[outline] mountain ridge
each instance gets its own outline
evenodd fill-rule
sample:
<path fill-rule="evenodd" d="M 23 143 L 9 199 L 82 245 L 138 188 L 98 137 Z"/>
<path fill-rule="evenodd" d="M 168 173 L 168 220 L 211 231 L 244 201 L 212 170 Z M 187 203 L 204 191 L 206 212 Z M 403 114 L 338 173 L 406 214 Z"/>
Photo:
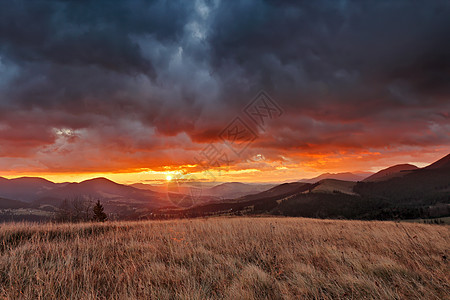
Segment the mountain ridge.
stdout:
<path fill-rule="evenodd" d="M 332 179 L 350 181 L 360 181 L 362 180 L 366 177 L 362 175 L 358 175 L 354 173 L 350 172 L 331 173 L 327 172 L 328 173 L 319 174 L 321 175 L 312 178 L 304 179 L 299 180 L 299 182 L 312 183 L 318 182 L 325 179 Z"/>
<path fill-rule="evenodd" d="M 381 170 L 363 180 L 364 182 L 375 181 L 386 180 L 391 178 L 398 177 L 405 175 L 408 171 L 411 171 L 419 169 L 417 166 L 410 164 L 399 164 Z"/>
<path fill-rule="evenodd" d="M 101 199 L 105 206 L 105 211 L 118 214 L 124 217 L 139 218 L 150 213 L 175 214 L 185 213 L 192 215 L 229 212 L 247 211 L 269 214 L 281 214 L 305 216 L 361 218 L 391 218 L 399 214 L 403 217 L 413 217 L 428 213 L 434 215 L 445 212 L 450 203 L 450 155 L 447 155 L 423 168 L 408 164 L 400 164 L 383 169 L 361 181 L 351 181 L 324 177 L 336 176 L 353 177 L 352 172 L 334 173 L 326 173 L 311 179 L 314 183 L 300 181 L 284 183 L 277 185 L 252 184 L 237 182 L 227 182 L 212 186 L 203 187 L 204 191 L 195 202 L 195 206 L 187 208 L 178 207 L 172 202 L 175 196 L 183 198 L 183 195 L 170 193 L 167 187 L 158 192 L 150 189 L 141 189 L 128 185 L 120 184 L 103 177 L 99 177 L 77 182 L 60 184 L 38 177 L 25 177 L 10 179 L 0 177 L 0 208 L 17 208 L 23 206 L 37 208 L 47 204 L 56 207 L 64 200 L 79 195 Z M 208 192 L 224 196 L 227 192 L 230 197 L 217 197 L 208 195 Z M 382 180 L 372 180 L 378 177 Z"/>

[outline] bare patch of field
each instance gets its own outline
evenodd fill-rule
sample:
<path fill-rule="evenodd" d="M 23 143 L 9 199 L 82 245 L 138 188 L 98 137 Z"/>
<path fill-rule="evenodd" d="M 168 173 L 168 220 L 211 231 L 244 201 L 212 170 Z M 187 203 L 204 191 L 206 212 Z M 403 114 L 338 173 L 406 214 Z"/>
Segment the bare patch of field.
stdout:
<path fill-rule="evenodd" d="M 119 222 L 100 224 L 50 224 L 44 225 L 12 224 L 2 225 L 0 229 L 0 297 L 8 299 L 296 299 L 302 298 L 317 299 L 448 299 L 450 284 L 448 259 L 450 239 L 449 226 L 385 222 L 338 221 L 289 218 L 211 218 L 206 219 L 163 221 Z"/>
<path fill-rule="evenodd" d="M 353 187 L 355 186 L 356 182 L 338 180 L 334 179 L 326 179 L 320 182 L 322 183 L 316 187 L 312 190 L 312 192 L 325 193 L 329 193 L 338 192 L 351 195 L 357 195 L 357 194 L 353 192 Z"/>

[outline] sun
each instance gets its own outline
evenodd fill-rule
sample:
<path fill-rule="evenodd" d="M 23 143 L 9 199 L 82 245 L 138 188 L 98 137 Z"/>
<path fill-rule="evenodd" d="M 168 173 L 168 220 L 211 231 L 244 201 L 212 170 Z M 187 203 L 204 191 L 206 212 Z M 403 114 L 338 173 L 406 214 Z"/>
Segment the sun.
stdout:
<path fill-rule="evenodd" d="M 166 178 L 167 181 L 171 181 L 172 180 L 172 176 L 171 175 L 167 175 Z"/>

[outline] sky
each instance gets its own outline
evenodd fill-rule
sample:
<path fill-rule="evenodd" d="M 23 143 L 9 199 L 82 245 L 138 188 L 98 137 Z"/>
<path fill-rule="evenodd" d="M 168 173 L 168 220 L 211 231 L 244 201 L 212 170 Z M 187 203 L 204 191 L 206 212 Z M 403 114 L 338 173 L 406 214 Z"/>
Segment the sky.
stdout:
<path fill-rule="evenodd" d="M 449 154 L 450 148 L 450 1 L 268 1 L 200 1 L 146 1 L 140 0 L 124 1 L 88 0 L 2 1 L 0 13 L 0 177 L 41 176 L 57 182 L 82 180 L 100 176 L 124 183 L 138 182 L 151 183 L 171 177 L 192 176 L 198 180 L 279 182 L 311 177 L 325 172 L 374 171 L 399 163 L 410 163 L 423 166 Z"/>

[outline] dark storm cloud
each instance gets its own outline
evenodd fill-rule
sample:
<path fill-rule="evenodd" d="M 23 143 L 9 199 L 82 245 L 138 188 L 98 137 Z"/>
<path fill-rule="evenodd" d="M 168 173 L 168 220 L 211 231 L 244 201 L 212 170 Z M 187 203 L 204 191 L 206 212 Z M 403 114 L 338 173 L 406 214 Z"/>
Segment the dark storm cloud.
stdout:
<path fill-rule="evenodd" d="M 189 14 L 176 0 L 165 3 L 155 1 L 42 1 L 12 1 L 3 3 L 0 13 L 0 44 L 4 53 L 20 63 L 28 61 L 48 61 L 59 64 L 89 66 L 94 65 L 118 72 L 151 74 L 152 70 L 151 62 L 143 57 L 137 44 L 131 40 L 133 35 L 150 34 L 161 40 L 174 40 L 180 35 L 180 31 Z M 169 15 L 173 18 L 170 22 L 166 21 Z"/>
<path fill-rule="evenodd" d="M 221 1 L 217 0 L 203 1 L 68 1 L 47 0 L 43 1 L 1 1 L 0 20 L 0 140 L 4 142 L 3 155 L 31 135 L 35 137 L 31 143 L 21 143 L 25 154 L 63 139 L 56 132 L 65 128 L 77 131 L 78 142 L 95 137 L 95 147 L 106 145 L 119 156 L 121 148 L 129 152 L 164 148 L 163 137 L 178 138 L 183 143 L 167 142 L 166 147 L 202 148 L 204 143 L 218 140 L 217 133 L 262 89 L 269 91 L 286 112 L 253 147 L 263 149 L 278 149 L 311 151 L 315 148 L 331 147 L 364 148 L 414 144 L 443 145 L 450 143 L 448 136 L 442 133 L 448 129 L 448 116 L 450 91 L 450 3 L 446 1 Z M 15 140 L 10 136 L 21 128 L 29 133 L 17 134 Z M 385 131 L 389 131 L 389 142 L 382 142 Z"/>
<path fill-rule="evenodd" d="M 333 100 L 342 101 L 361 101 L 362 97 L 386 96 L 387 86 L 402 83 L 419 96 L 450 92 L 450 39 L 446 38 L 450 35 L 450 4 L 446 1 L 436 1 L 429 3 L 414 1 L 310 1 L 295 2 L 271 1 L 249 2 L 223 1 L 214 20 L 211 31 L 212 58 L 213 66 L 219 71 L 223 68 L 227 72 L 227 64 L 234 63 L 242 68 L 243 76 L 257 78 L 262 86 L 291 97 L 293 106 L 298 106 L 299 102 L 311 103 L 311 97 L 323 99 L 323 90 L 333 94 Z"/>

